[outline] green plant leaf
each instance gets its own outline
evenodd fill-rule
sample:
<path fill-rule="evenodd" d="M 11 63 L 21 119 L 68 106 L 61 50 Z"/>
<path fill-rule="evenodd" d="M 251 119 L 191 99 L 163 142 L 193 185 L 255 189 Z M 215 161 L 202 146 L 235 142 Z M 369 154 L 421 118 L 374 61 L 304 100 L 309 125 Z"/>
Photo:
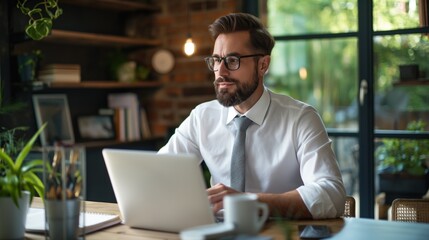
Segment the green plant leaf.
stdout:
<path fill-rule="evenodd" d="M 18 0 L 16 5 L 24 15 L 26 15 L 30 18 L 28 23 L 25 29 L 27 35 L 34 40 L 40 40 L 49 35 L 52 28 L 52 20 L 58 18 L 62 14 L 62 10 L 58 4 L 58 0 L 48 0 L 38 1 L 30 7 L 26 7 L 28 0 Z"/>
<path fill-rule="evenodd" d="M 0 106 L 1 106 L 0 110 L 0 114 L 10 114 L 15 111 L 19 110 L 26 106 L 27 106 L 27 104 L 22 102 L 19 102 L 7 105 L 2 105 L 0 101 Z"/>
<path fill-rule="evenodd" d="M 62 16 L 63 10 L 61 8 L 57 8 L 54 15 L 54 19 L 58 18 L 61 14 Z"/>
<path fill-rule="evenodd" d="M 6 154 L 2 148 L 0 151 L 0 157 L 3 161 L 4 159 L 5 166 L 10 168 L 13 169 L 15 168 L 15 166 L 14 162 L 10 156 L 7 153 Z"/>
<path fill-rule="evenodd" d="M 23 176 L 25 183 L 28 187 L 28 190 L 32 191 L 32 192 L 36 191 L 41 198 L 44 198 L 44 184 L 36 174 L 32 172 L 26 172 Z M 35 194 L 31 194 L 32 197 Z"/>
<path fill-rule="evenodd" d="M 24 1 L 24 3 L 21 3 L 21 1 L 18 1 L 17 4 L 17 8 L 19 8 L 21 12 L 25 15 L 28 15 L 28 13 L 30 10 L 30 9 L 24 6 L 25 2 L 27 1 Z"/>
<path fill-rule="evenodd" d="M 28 154 L 31 150 L 34 144 L 38 137 L 45 128 L 47 124 L 48 123 L 44 123 L 39 129 L 27 143 L 21 151 L 16 159 L 15 170 L 16 171 L 20 169 L 22 165 L 24 160 Z"/>
<path fill-rule="evenodd" d="M 424 175 L 427 168 L 425 167 L 426 155 L 429 155 L 429 140 L 423 139 L 383 139 L 383 145 L 377 148 L 376 154 L 379 161 L 379 165 L 383 167 L 388 167 L 395 172 L 406 172 L 413 175 Z M 407 130 L 418 132 L 424 131 L 426 123 L 423 121 L 412 121 L 407 126 Z"/>
<path fill-rule="evenodd" d="M 24 173 L 30 171 L 34 172 L 35 171 L 39 170 L 43 172 L 43 165 L 44 161 L 39 159 L 37 160 L 33 160 L 29 162 L 23 166 L 21 171 Z"/>
<path fill-rule="evenodd" d="M 30 16 L 30 18 L 34 18 L 32 16 L 37 14 L 41 14 L 42 10 L 41 8 L 36 8 L 29 10 L 27 13 L 28 16 Z"/>
<path fill-rule="evenodd" d="M 57 5 L 57 1 L 59 0 L 46 0 L 47 7 L 51 8 L 55 8 Z"/>
<path fill-rule="evenodd" d="M 0 154 L 0 158 L 4 160 L 0 166 L 3 172 L 0 178 L 0 196 L 10 196 L 17 207 L 19 207 L 18 199 L 21 197 L 21 191 L 28 190 L 32 199 L 36 191 L 43 199 L 44 188 L 44 184 L 35 173 L 37 171 L 43 171 L 43 160 L 38 159 L 29 161 L 24 165 L 24 161 L 38 137 L 46 127 L 47 123 L 44 123 L 39 129 L 25 145 L 19 153 L 15 161 L 5 152 L 1 149 Z"/>
<path fill-rule="evenodd" d="M 10 172 L 10 171 L 6 174 L 5 179 L 6 177 L 6 183 L 5 187 L 6 193 L 10 194 L 11 197 L 16 206 L 19 207 L 18 199 L 20 198 L 21 194 L 21 190 L 19 182 L 19 176 L 17 176 L 17 175 Z"/>
<path fill-rule="evenodd" d="M 36 30 L 36 26 L 34 25 L 28 25 L 25 30 L 26 34 L 31 38 L 34 40 L 40 40 L 44 38 L 46 36 L 42 34 Z"/>
<path fill-rule="evenodd" d="M 39 40 L 49 35 L 50 32 L 52 27 L 52 21 L 51 19 L 47 19 L 43 18 L 45 19 L 38 19 L 29 24 L 25 30 L 28 36 L 35 40 Z"/>

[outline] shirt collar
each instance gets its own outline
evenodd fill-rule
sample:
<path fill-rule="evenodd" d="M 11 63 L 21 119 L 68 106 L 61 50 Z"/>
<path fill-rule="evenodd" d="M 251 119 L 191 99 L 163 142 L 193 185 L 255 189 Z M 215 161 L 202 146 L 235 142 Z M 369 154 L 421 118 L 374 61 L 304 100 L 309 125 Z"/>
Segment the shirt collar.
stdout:
<path fill-rule="evenodd" d="M 261 125 L 265 116 L 267 111 L 270 104 L 270 95 L 267 89 L 265 87 L 262 95 L 252 108 L 247 111 L 244 115 L 250 119 L 255 123 L 259 125 Z M 237 111 L 236 111 L 234 107 L 228 107 L 228 113 L 226 121 L 227 126 L 237 115 L 242 115 Z"/>

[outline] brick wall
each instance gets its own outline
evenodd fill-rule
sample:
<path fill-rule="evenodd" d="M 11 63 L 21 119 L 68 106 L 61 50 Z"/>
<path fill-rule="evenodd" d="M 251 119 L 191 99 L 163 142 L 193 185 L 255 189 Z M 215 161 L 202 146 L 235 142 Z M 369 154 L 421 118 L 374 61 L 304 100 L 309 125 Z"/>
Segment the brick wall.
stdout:
<path fill-rule="evenodd" d="M 171 51 L 175 57 L 175 65 L 172 71 L 168 74 L 156 76 L 163 83 L 163 87 L 157 90 L 146 102 L 150 124 L 153 135 L 160 136 L 164 136 L 169 128 L 178 126 L 189 114 L 192 109 L 198 104 L 215 98 L 213 84 L 213 75 L 207 68 L 204 62 L 203 58 L 212 53 L 213 41 L 210 36 L 208 30 L 208 26 L 217 18 L 228 13 L 235 12 L 239 9 L 239 0 L 160 0 L 155 2 L 162 8 L 160 12 L 154 14 L 151 20 L 152 33 L 162 41 L 162 47 Z M 187 57 L 182 50 L 187 37 L 188 30 L 189 28 L 194 42 L 196 45 L 196 51 L 193 56 Z M 188 26 L 188 21 L 187 8 L 189 8 L 190 29 Z"/>

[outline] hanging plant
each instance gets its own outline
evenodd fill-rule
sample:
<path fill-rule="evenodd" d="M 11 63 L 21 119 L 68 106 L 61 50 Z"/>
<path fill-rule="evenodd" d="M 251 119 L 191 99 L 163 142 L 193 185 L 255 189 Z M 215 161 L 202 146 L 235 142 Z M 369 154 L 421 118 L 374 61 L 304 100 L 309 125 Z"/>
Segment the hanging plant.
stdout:
<path fill-rule="evenodd" d="M 51 31 L 53 23 L 53 20 L 58 18 L 62 13 L 62 9 L 59 7 L 58 2 L 60 0 L 39 0 L 35 1 L 21 0 L 17 0 L 17 6 L 23 14 L 29 17 L 28 23 L 25 29 L 26 34 L 34 40 L 40 40 L 49 35 Z M 29 2 L 33 3 L 29 6 Z"/>

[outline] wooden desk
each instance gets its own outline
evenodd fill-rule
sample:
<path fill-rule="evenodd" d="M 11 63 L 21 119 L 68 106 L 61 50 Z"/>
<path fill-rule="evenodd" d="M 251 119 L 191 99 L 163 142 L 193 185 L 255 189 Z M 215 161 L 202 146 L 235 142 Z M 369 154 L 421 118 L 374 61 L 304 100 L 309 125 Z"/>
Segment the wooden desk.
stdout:
<path fill-rule="evenodd" d="M 136 229 L 120 224 L 115 226 L 92 233 L 85 236 L 86 239 L 123 239 L 127 240 L 140 239 L 157 239 L 178 240 L 180 239 L 179 234 L 174 233 L 154 231 L 141 229 Z M 278 240 L 285 239 L 285 227 L 292 229 L 292 239 L 299 240 L 298 225 L 327 225 L 334 234 L 340 231 L 344 224 L 344 219 L 329 219 L 327 220 L 287 221 L 289 222 L 272 220 L 267 222 L 261 232 L 261 236 L 269 236 L 273 238 L 273 240 Z M 120 214 L 117 204 L 109 203 L 86 201 L 86 211 L 93 212 L 116 214 Z M 25 239 L 45 239 L 44 235 L 26 233 Z M 39 208 L 43 208 L 43 204 L 39 198 L 34 198 L 32 207 Z"/>

